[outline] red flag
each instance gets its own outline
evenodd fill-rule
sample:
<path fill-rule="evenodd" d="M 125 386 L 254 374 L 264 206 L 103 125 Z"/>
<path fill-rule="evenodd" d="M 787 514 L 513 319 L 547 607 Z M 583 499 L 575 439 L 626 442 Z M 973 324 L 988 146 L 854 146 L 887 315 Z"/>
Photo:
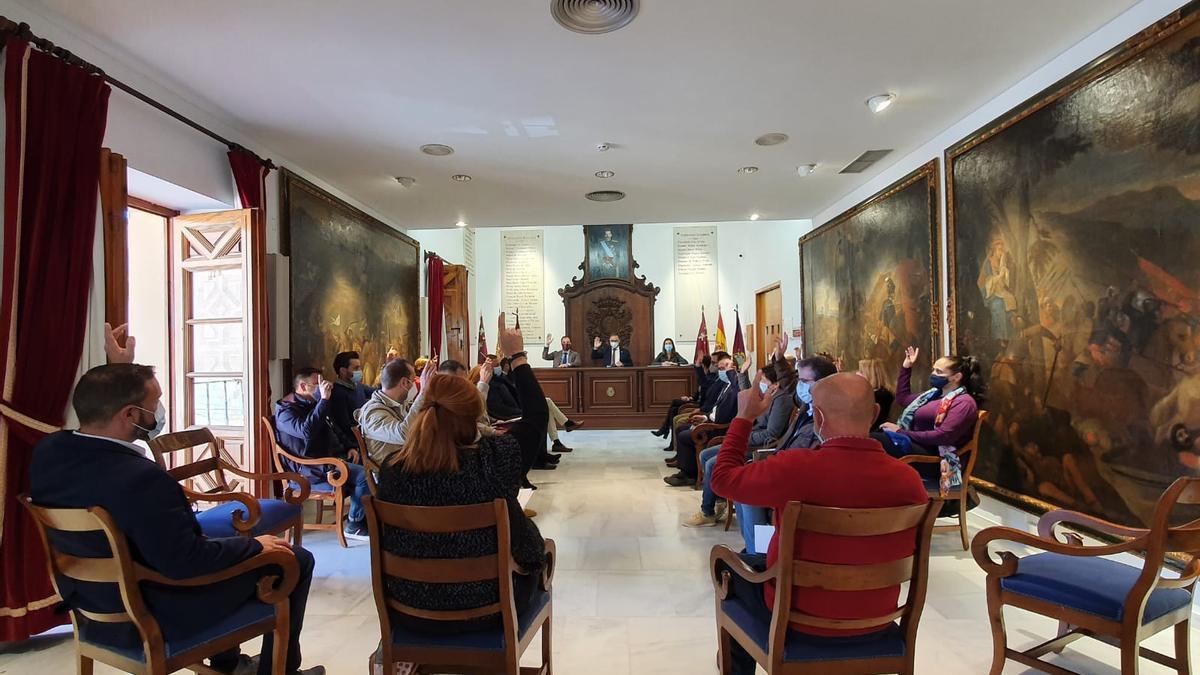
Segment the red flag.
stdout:
<path fill-rule="evenodd" d="M 481 314 L 479 326 L 478 339 L 478 364 L 483 364 L 487 359 L 487 355 L 488 353 L 483 318 L 482 314 Z"/>
<path fill-rule="evenodd" d="M 1149 282 L 1151 292 L 1161 300 L 1181 312 L 1186 313 L 1191 313 L 1200 307 L 1200 294 L 1193 290 L 1185 283 L 1153 263 L 1138 256 L 1138 265 Z"/>
<path fill-rule="evenodd" d="M 740 316 L 737 308 L 735 305 L 735 333 L 732 353 L 734 357 L 744 361 L 747 356 L 743 337 L 742 328 L 740 322 Z"/>
<path fill-rule="evenodd" d="M 702 316 L 695 347 L 695 353 L 693 359 L 693 363 L 699 363 L 704 357 L 709 355 L 710 353 L 706 322 L 703 307 L 702 308 Z"/>

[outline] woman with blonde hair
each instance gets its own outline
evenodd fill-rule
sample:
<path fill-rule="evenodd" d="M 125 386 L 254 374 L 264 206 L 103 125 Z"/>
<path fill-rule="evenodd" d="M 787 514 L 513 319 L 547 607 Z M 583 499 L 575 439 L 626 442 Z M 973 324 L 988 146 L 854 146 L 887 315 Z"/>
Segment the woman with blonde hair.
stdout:
<path fill-rule="evenodd" d="M 544 541 L 535 524 L 525 515 L 516 498 L 528 467 L 522 449 L 544 447 L 548 413 L 544 395 L 528 363 L 519 331 L 505 328 L 501 314 L 499 337 L 501 348 L 513 358 L 512 378 L 517 386 L 524 414 L 502 437 L 482 435 L 476 423 L 484 411 L 484 401 L 469 379 L 445 374 L 432 375 L 422 392 L 419 410 L 401 449 L 379 475 L 378 498 L 382 501 L 415 506 L 448 506 L 487 503 L 498 498 L 507 500 L 512 557 L 529 575 L 514 575 L 514 598 L 518 615 L 530 606 L 538 591 L 539 572 L 546 564 Z M 385 527 L 381 543 L 385 551 L 407 558 L 453 559 L 497 554 L 495 528 L 452 534 L 418 533 Z M 499 602 L 499 589 L 495 581 L 457 584 L 433 584 L 386 578 L 385 590 L 392 599 L 419 610 L 449 611 L 474 609 Z M 397 621 L 409 629 L 433 633 L 456 633 L 499 625 L 499 614 L 481 618 L 447 623 L 398 614 Z"/>
<path fill-rule="evenodd" d="M 879 407 L 879 413 L 871 428 L 877 431 L 882 424 L 890 419 L 890 412 L 896 396 L 887 385 L 889 379 L 885 371 L 883 361 L 877 358 L 863 359 L 858 362 L 857 374 L 865 378 L 874 390 L 875 400 Z"/>

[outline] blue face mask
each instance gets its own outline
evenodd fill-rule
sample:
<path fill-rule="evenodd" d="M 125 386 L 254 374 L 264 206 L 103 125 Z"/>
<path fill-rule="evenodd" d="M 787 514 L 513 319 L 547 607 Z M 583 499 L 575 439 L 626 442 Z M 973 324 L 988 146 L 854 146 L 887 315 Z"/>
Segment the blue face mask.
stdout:
<path fill-rule="evenodd" d="M 769 384 L 768 383 L 764 381 L 765 382 L 761 382 L 759 386 L 760 390 L 763 394 L 766 394 L 769 388 Z"/>
<path fill-rule="evenodd" d="M 665 353 L 670 353 L 674 351 L 674 347 L 672 344 L 668 343 L 669 344 L 665 344 L 663 348 Z"/>
<path fill-rule="evenodd" d="M 500 376 L 503 375 L 503 371 L 501 367 L 495 367 L 493 370 L 493 374 L 496 376 Z"/>
<path fill-rule="evenodd" d="M 929 381 L 932 388 L 940 390 L 949 384 L 949 377 L 932 374 Z"/>
<path fill-rule="evenodd" d="M 352 373 L 351 380 L 356 384 L 360 384 L 363 380 L 363 371 L 359 370 Z"/>
<path fill-rule="evenodd" d="M 806 405 L 810 405 L 812 401 L 811 388 L 811 383 L 799 381 L 796 387 L 796 395 L 798 399 Z"/>

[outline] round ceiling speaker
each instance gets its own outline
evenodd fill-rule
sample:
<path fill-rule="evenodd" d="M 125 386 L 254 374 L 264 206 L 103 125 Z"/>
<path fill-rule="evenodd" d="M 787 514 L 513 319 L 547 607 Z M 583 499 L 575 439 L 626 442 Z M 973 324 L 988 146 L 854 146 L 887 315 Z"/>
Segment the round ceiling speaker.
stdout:
<path fill-rule="evenodd" d="M 639 0 L 551 0 L 551 12 L 555 20 L 566 29 L 583 34 L 601 34 L 617 30 L 627 25 L 637 16 L 639 9 Z"/>
<path fill-rule="evenodd" d="M 601 190 L 587 193 L 586 198 L 592 201 L 601 202 L 613 202 L 621 200 L 626 196 L 624 192 L 613 190 Z"/>
<path fill-rule="evenodd" d="M 454 149 L 448 145 L 440 144 L 427 144 L 421 146 L 420 149 L 422 153 L 432 156 L 447 156 L 454 153 Z"/>

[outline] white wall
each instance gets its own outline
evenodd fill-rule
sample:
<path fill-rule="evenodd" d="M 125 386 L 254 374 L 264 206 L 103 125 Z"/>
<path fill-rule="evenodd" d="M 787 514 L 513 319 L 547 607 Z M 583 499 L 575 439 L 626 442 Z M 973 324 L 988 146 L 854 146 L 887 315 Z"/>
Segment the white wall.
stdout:
<path fill-rule="evenodd" d="M 812 221 L 818 226 L 833 218 L 934 158 L 944 159 L 945 150 L 974 132 L 1085 65 L 1185 4 L 1188 0 L 1143 0 L 953 125 L 930 139 L 916 150 L 898 159 L 888 168 L 859 188 L 847 194 L 813 217 Z M 949 291 L 945 197 L 945 165 L 940 160 L 941 168 L 941 214 L 943 253 L 943 277 L 941 306 L 945 306 Z M 948 315 L 943 311 L 943 338 L 945 346 L 949 350 Z"/>
<path fill-rule="evenodd" d="M 718 295 L 706 309 L 711 340 L 715 336 L 717 304 L 723 307 L 730 344 L 733 338 L 735 304 L 741 307 L 743 324 L 754 321 L 754 292 L 776 281 L 782 282 L 784 313 L 785 329 L 799 323 L 799 269 L 797 239 L 811 228 L 811 220 L 718 223 Z M 689 326 L 675 326 L 674 304 L 673 231 L 676 226 L 689 226 L 697 223 L 638 224 L 633 227 L 633 256 L 640 266 L 635 272 L 661 289 L 655 304 L 655 341 L 678 332 L 693 337 L 699 325 L 699 315 Z M 544 250 L 544 306 L 546 329 L 558 338 L 565 324 L 565 309 L 558 290 L 570 284 L 573 278 L 583 275 L 578 266 L 584 256 L 584 239 L 582 226 L 541 227 Z M 472 323 L 482 312 L 490 348 L 495 348 L 495 321 L 500 308 L 500 233 L 523 228 L 482 228 L 476 232 L 477 293 L 473 294 Z M 459 230 L 410 230 L 424 249 L 434 250 L 453 263 L 452 253 L 461 254 L 461 237 L 452 236 Z M 539 352 L 545 336 L 529 336 L 526 348 Z M 680 352 L 690 357 L 695 340 L 677 340 Z M 584 346 L 589 336 L 572 336 L 579 347 Z"/>

